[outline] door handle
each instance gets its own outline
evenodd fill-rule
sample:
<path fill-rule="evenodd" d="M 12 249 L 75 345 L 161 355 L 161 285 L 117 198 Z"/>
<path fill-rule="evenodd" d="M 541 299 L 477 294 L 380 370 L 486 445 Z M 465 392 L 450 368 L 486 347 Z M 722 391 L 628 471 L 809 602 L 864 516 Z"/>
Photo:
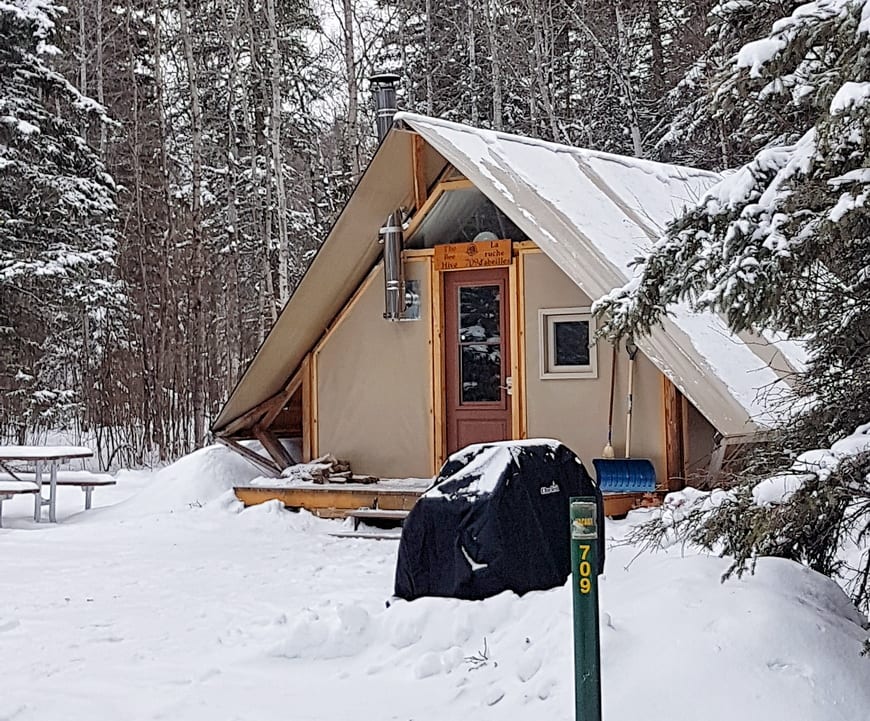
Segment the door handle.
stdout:
<path fill-rule="evenodd" d="M 508 396 L 512 396 L 513 385 L 513 381 L 512 377 L 508 376 L 505 380 L 505 385 L 498 387 L 501 389 L 505 390 Z"/>

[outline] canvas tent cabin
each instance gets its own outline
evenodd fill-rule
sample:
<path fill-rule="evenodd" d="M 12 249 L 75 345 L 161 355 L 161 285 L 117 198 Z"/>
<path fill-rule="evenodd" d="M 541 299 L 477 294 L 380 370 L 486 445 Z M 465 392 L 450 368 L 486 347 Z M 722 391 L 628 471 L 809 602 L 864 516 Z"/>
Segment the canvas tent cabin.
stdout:
<path fill-rule="evenodd" d="M 547 437 L 567 444 L 590 467 L 606 440 L 612 361 L 611 346 L 594 340 L 592 301 L 629 280 L 629 263 L 656 239 L 667 221 L 719 179 L 714 173 L 595 152 L 400 112 L 309 269 L 213 424 L 213 434 L 274 477 L 291 464 L 327 453 L 349 461 L 355 471 L 383 478 L 433 477 L 448 454 L 470 442 Z M 713 464 L 729 442 L 749 440 L 769 422 L 762 390 L 780 386 L 801 363 L 799 346 L 731 335 L 721 318 L 676 310 L 649 338 L 638 339 L 631 455 L 652 459 L 660 488 L 679 487 L 687 474 Z M 379 236 L 387 218 L 403 220 L 401 267 L 413 302 L 409 320 L 384 320 L 385 290 L 383 248 Z M 616 401 L 613 442 L 618 457 L 624 452 L 627 357 L 623 348 L 616 355 Z M 260 440 L 262 454 L 241 442 Z"/>

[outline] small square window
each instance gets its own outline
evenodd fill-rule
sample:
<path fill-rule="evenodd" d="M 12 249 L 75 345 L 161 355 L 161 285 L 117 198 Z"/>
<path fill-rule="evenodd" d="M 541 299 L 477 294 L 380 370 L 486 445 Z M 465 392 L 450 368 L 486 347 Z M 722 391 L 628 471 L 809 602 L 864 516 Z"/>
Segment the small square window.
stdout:
<path fill-rule="evenodd" d="M 594 343 L 595 325 L 589 308 L 563 308 L 561 309 L 539 309 L 539 318 L 541 378 L 597 378 L 597 355 Z"/>

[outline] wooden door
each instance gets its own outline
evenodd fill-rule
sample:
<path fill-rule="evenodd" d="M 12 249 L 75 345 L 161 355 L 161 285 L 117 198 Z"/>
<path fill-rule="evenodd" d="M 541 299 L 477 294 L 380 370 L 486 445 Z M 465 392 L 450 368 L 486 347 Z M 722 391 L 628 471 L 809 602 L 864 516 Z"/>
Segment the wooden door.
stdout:
<path fill-rule="evenodd" d="M 511 439 L 510 356 L 508 282 L 508 268 L 488 268 L 444 273 L 444 349 L 447 453 L 452 453 L 468 444 Z"/>

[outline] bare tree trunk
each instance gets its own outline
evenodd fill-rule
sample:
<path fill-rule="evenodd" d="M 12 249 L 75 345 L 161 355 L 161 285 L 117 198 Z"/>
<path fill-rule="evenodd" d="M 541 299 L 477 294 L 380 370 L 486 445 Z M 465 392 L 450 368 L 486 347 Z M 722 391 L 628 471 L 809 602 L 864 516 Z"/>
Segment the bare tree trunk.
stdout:
<path fill-rule="evenodd" d="M 138 335 L 140 348 L 138 361 L 141 365 L 140 407 L 138 412 L 144 446 L 150 449 L 155 443 L 160 444 L 156 433 L 158 408 L 154 390 L 156 375 L 151 332 L 145 330 L 151 307 L 150 297 L 151 291 L 145 258 L 146 222 L 143 204 L 143 191 L 144 183 L 141 160 L 143 149 L 139 91 L 136 73 L 135 46 L 127 46 L 128 81 L 131 89 L 132 126 L 129 136 L 131 148 L 133 181 L 131 190 L 136 231 L 135 256 L 138 260 L 141 288 L 140 305 L 143 317 L 136 321 L 135 331 Z M 130 23 L 134 11 L 133 0 L 126 0 L 125 31 L 128 37 L 132 36 Z M 144 447 L 136 445 L 135 455 L 141 460 L 144 455 Z M 135 415 L 132 422 L 136 421 Z"/>
<path fill-rule="evenodd" d="M 556 116 L 551 94 L 548 69 L 550 65 L 544 37 L 546 19 L 543 15 L 542 9 L 536 0 L 527 0 L 524 6 L 532 24 L 533 41 L 532 46 L 532 63 L 530 69 L 537 85 L 541 102 L 553 140 L 557 142 L 561 141 L 561 134 Z"/>
<path fill-rule="evenodd" d="M 492 120 L 493 128 L 497 130 L 503 130 L 503 109 L 502 70 L 500 56 L 500 49 L 501 43 L 497 33 L 497 20 L 496 13 L 499 6 L 498 0 L 484 0 L 485 6 L 485 15 L 487 27 L 491 67 L 492 97 Z"/>
<path fill-rule="evenodd" d="M 628 35 L 623 16 L 618 4 L 614 8 L 617 20 L 618 46 L 617 61 L 622 79 L 622 84 L 625 94 L 625 99 L 629 114 L 629 129 L 632 140 L 634 156 L 639 157 L 644 157 L 638 110 L 631 82 L 630 72 L 626 65 L 629 59 L 628 46 Z"/>
<path fill-rule="evenodd" d="M 261 260 L 263 276 L 260 292 L 260 318 L 259 337 L 264 339 L 268 321 L 272 325 L 277 318 L 277 301 L 274 290 L 271 261 L 272 243 L 272 221 L 273 163 L 266 161 L 265 166 L 264 190 L 261 233 L 263 254 Z M 254 19 L 250 2 L 245 3 L 252 67 L 263 100 L 271 96 L 265 76 L 259 38 L 255 30 Z M 255 103 L 254 110 L 254 131 L 256 135 L 253 156 L 262 151 L 264 156 L 269 157 L 269 143 L 264 130 L 266 122 L 260 107 Z M 255 178 L 259 173 L 255 156 L 252 160 L 252 169 Z"/>
<path fill-rule="evenodd" d="M 278 233 L 278 259 L 279 303 L 282 307 L 289 298 L 289 277 L 290 253 L 287 223 L 287 201 L 284 180 L 284 166 L 281 134 L 282 130 L 281 115 L 281 59 L 278 43 L 276 20 L 275 0 L 266 0 L 267 21 L 269 33 L 270 49 L 270 68 L 272 109 L 270 117 L 271 143 L 278 211 L 277 225 Z"/>
<path fill-rule="evenodd" d="M 193 427 L 194 441 L 197 447 L 205 442 L 204 354 L 205 348 L 205 326 L 202 302 L 203 274 L 202 201 L 201 194 L 202 172 L 202 118 L 191 34 L 188 19 L 186 0 L 178 0 L 178 13 L 188 80 L 188 91 L 190 96 L 191 136 L 191 238 L 192 242 L 194 286 L 190 306 L 193 310 L 191 322 L 194 330 L 191 371 Z"/>
<path fill-rule="evenodd" d="M 241 5 L 251 62 L 245 72 L 251 79 L 242 84 L 240 100 L 250 156 L 249 163 L 249 174 L 252 179 L 259 175 L 258 161 L 265 144 L 262 129 L 265 123 L 260 104 L 256 102 L 256 86 L 265 96 L 259 40 L 254 28 L 254 18 L 249 0 L 244 0 Z M 271 221 L 270 217 L 271 193 L 271 164 L 266 163 L 265 193 L 263 199 L 257 193 L 249 201 L 255 228 L 254 233 L 260 240 L 255 266 L 261 274 L 260 282 L 256 283 L 257 295 L 255 308 L 257 313 L 256 338 L 259 345 L 265 337 L 268 321 L 274 322 L 277 317 L 271 275 Z"/>
<path fill-rule="evenodd" d="M 162 246 L 158 248 L 159 296 L 159 326 L 156 343 L 152 344 L 151 353 L 155 356 L 145 361 L 154 369 L 154 396 L 144 398 L 145 413 L 151 412 L 155 420 L 156 441 L 159 447 L 160 459 L 165 460 L 170 457 L 176 440 L 172 427 L 172 408 L 175 402 L 172 396 L 167 396 L 164 391 L 171 374 L 175 373 L 174 364 L 170 362 L 168 350 L 171 344 L 169 314 L 176 306 L 174 282 L 170 277 L 168 266 L 176 235 L 176 230 L 169 174 L 165 101 L 164 96 L 163 53 L 161 13 L 160 0 L 153 1 L 154 30 L 153 60 L 155 71 L 155 99 L 159 128 L 159 150 L 163 200 L 166 211 L 165 230 L 162 236 Z M 141 263 L 143 282 L 147 286 L 145 264 Z"/>
<path fill-rule="evenodd" d="M 227 150 L 226 203 L 229 243 L 228 264 L 228 276 L 224 292 L 226 300 L 225 319 L 225 342 L 227 387 L 232 387 L 238 376 L 242 353 L 241 330 L 239 319 L 239 267 L 240 239 L 237 190 L 239 179 L 239 156 L 238 139 L 239 131 L 236 119 L 236 92 L 239 85 L 239 69 L 237 52 L 238 26 L 238 11 L 233 3 L 232 10 L 227 0 L 221 0 L 221 6 L 224 29 L 230 57 L 230 72 L 227 83 L 227 135 L 229 146 Z"/>
<path fill-rule="evenodd" d="M 343 0 L 343 39 L 347 97 L 348 95 L 348 109 L 346 123 L 346 140 L 352 176 L 352 182 L 356 182 L 359 178 L 360 172 L 360 158 L 358 136 L 358 91 L 356 73 L 354 28 L 354 0 Z"/>
<path fill-rule="evenodd" d="M 664 65 L 661 24 L 659 6 L 659 0 L 647 0 L 648 17 L 650 33 L 650 39 L 652 60 L 651 65 L 652 85 L 654 91 L 657 97 L 663 90 L 665 81 L 664 76 Z"/>
<path fill-rule="evenodd" d="M 425 0 L 425 13 L 426 17 L 425 34 L 426 81 L 426 115 L 434 115 L 434 91 L 433 78 L 432 47 L 432 0 Z"/>
<path fill-rule="evenodd" d="M 78 7 L 79 35 L 79 58 L 79 90 L 83 95 L 88 95 L 88 74 L 86 34 L 86 28 L 84 2 L 80 0 Z M 87 138 L 87 124 L 85 120 L 82 120 L 81 131 L 82 137 Z"/>
<path fill-rule="evenodd" d="M 466 33 L 468 45 L 469 79 L 470 112 L 471 124 L 475 126 L 479 125 L 478 91 L 477 80 L 476 35 L 474 31 L 475 7 L 474 0 L 466 0 L 467 4 L 467 24 Z"/>
<path fill-rule="evenodd" d="M 97 83 L 97 100 L 101 105 L 105 105 L 104 80 L 103 39 L 103 4 L 102 0 L 96 0 L 96 61 Z M 100 157 L 105 161 L 107 148 L 107 125 L 104 123 L 100 123 Z"/>
<path fill-rule="evenodd" d="M 623 94 L 623 99 L 628 112 L 628 124 L 633 146 L 634 156 L 643 158 L 643 151 L 638 110 L 630 78 L 629 71 L 625 66 L 628 54 L 622 46 L 627 45 L 627 35 L 618 5 L 613 6 L 619 46 L 615 57 L 607 50 L 596 34 L 580 16 L 571 4 L 566 2 L 563 5 L 575 26 L 582 31 L 597 49 Z"/>
<path fill-rule="evenodd" d="M 397 16 L 398 30 L 397 28 L 399 52 L 401 67 L 408 68 L 408 40 L 405 31 L 409 21 L 409 9 L 403 2 L 398 9 Z M 411 109 L 415 109 L 417 105 L 417 99 L 413 92 L 413 85 L 408 88 L 409 92 L 408 98 Z"/>

